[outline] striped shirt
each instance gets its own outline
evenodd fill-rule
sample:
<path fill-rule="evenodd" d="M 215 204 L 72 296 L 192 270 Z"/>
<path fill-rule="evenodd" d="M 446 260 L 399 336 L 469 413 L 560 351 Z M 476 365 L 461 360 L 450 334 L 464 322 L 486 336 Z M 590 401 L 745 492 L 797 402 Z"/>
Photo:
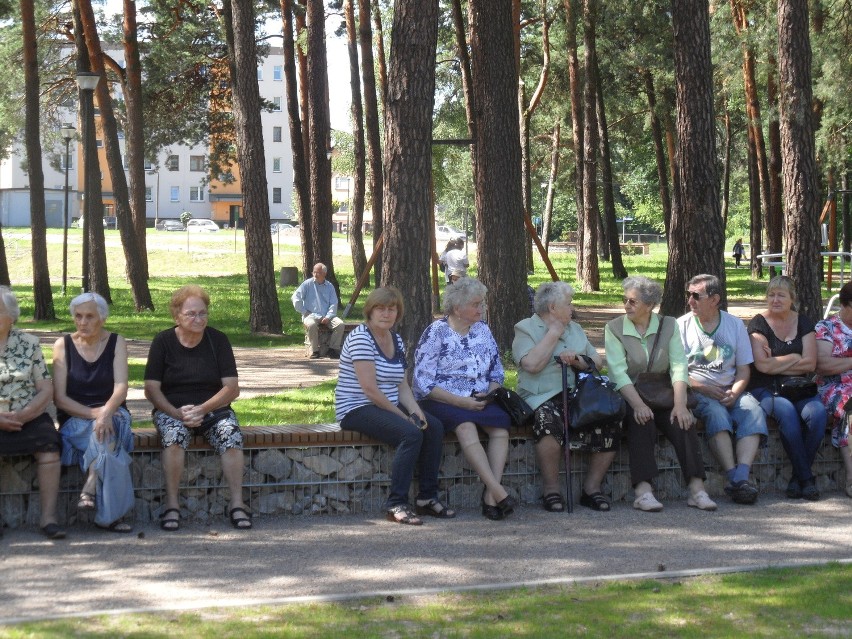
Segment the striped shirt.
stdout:
<path fill-rule="evenodd" d="M 351 331 L 344 342 L 339 362 L 339 375 L 335 393 L 336 420 L 340 421 L 352 410 L 372 403 L 366 396 L 357 378 L 354 367 L 355 361 L 374 361 L 376 370 L 376 380 L 378 387 L 387 397 L 392 404 L 399 404 L 399 386 L 404 380 L 406 364 L 402 338 L 397 333 L 392 332 L 396 348 L 393 356 L 389 359 L 382 352 L 366 324 L 361 324 Z"/>

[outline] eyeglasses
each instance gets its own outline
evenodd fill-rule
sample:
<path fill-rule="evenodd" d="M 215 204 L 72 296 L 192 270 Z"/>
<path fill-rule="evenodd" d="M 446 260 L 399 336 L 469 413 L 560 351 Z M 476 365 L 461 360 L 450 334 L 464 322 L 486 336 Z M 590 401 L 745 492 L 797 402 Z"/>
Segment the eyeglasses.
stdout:
<path fill-rule="evenodd" d="M 686 296 L 687 300 L 692 299 L 698 301 L 702 299 L 706 299 L 710 295 L 706 294 L 703 295 L 697 292 L 691 291 L 686 291 Z"/>
<path fill-rule="evenodd" d="M 623 304 L 626 304 L 632 307 L 634 307 L 639 303 L 639 299 L 623 297 L 622 300 Z"/>
<path fill-rule="evenodd" d="M 197 312 L 191 311 L 181 313 L 183 316 L 191 321 L 193 321 L 197 319 L 203 321 L 208 318 L 208 312 L 206 311 Z"/>

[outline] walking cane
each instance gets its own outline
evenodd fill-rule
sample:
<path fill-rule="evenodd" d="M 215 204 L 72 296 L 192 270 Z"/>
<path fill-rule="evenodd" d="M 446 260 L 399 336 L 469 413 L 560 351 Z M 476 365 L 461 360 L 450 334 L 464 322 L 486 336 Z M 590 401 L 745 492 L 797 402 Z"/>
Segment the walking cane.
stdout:
<path fill-rule="evenodd" d="M 573 490 L 570 472 L 570 433 L 568 421 L 568 366 L 561 360 L 559 356 L 555 356 L 556 361 L 561 365 L 562 377 L 562 401 L 563 423 L 564 451 L 564 457 L 566 477 L 566 493 L 567 505 L 566 510 L 569 514 L 573 512 Z"/>

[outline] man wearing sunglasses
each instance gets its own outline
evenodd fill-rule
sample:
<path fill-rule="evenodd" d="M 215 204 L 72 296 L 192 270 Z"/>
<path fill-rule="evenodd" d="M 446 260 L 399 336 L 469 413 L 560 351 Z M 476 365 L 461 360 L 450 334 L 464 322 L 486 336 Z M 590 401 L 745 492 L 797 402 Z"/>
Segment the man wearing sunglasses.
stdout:
<path fill-rule="evenodd" d="M 750 469 L 761 443 L 768 435 L 765 416 L 756 399 L 746 391 L 753 357 L 748 336 L 742 321 L 719 308 L 721 297 L 721 286 L 717 277 L 707 274 L 694 276 L 689 282 L 686 294 L 690 312 L 677 319 L 688 362 L 690 385 L 697 392 L 698 404 L 694 411 L 696 417 L 703 421 L 711 450 L 726 473 L 728 481 L 725 491 L 737 504 L 753 504 L 758 498 L 758 489 L 749 479 Z"/>

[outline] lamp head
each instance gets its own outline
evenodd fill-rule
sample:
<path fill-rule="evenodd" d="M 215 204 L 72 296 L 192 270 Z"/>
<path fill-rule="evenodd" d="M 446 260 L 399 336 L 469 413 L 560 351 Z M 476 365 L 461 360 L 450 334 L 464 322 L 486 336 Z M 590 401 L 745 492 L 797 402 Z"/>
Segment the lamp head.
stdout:
<path fill-rule="evenodd" d="M 61 126 L 60 131 L 62 138 L 68 143 L 73 138 L 76 131 L 75 127 L 71 123 L 66 123 Z"/>
<path fill-rule="evenodd" d="M 89 90 L 93 90 L 96 88 L 101 76 L 94 72 L 78 72 L 76 76 L 76 80 L 79 88 L 84 91 Z"/>

